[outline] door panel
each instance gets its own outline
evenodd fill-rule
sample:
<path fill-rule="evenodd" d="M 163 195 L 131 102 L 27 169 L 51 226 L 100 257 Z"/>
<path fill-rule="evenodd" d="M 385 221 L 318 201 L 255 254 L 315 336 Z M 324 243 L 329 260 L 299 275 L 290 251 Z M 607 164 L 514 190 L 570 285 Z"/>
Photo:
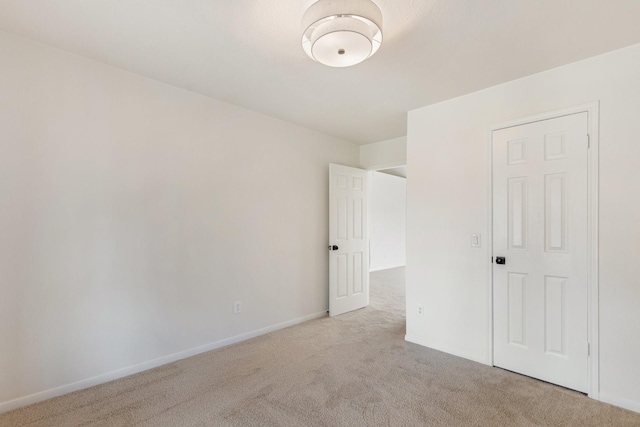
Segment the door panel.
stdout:
<path fill-rule="evenodd" d="M 506 257 L 505 265 L 493 264 L 494 334 L 494 365 L 586 393 L 588 384 L 587 289 L 587 207 L 587 113 L 580 113 L 494 131 L 492 140 L 493 158 L 493 256 Z"/>
<path fill-rule="evenodd" d="M 367 228 L 367 172 L 363 170 L 339 165 L 330 164 L 330 207 L 329 242 L 330 246 L 329 267 L 330 290 L 329 295 L 329 315 L 333 316 L 361 308 L 369 305 L 369 262 Z"/>
<path fill-rule="evenodd" d="M 508 329 L 509 343 L 526 346 L 526 309 L 527 303 L 526 299 L 527 291 L 526 293 L 527 274 L 508 273 Z"/>

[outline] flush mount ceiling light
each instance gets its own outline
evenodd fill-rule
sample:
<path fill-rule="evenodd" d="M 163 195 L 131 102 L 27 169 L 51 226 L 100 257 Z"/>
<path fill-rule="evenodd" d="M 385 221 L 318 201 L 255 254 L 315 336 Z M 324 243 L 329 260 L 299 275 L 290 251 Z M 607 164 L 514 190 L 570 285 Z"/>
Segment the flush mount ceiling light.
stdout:
<path fill-rule="evenodd" d="M 320 0 L 310 6 L 305 13 L 302 20 L 302 45 L 305 52 L 309 57 L 323 64 L 333 67 L 347 67 L 360 63 L 374 54 L 379 48 L 382 42 L 382 13 L 375 3 L 369 0 Z"/>

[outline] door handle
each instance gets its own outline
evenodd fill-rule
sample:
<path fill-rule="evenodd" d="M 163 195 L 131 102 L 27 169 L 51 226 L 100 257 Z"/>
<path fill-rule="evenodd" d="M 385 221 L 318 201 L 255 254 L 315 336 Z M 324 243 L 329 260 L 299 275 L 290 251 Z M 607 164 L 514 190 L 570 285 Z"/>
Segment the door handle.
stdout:
<path fill-rule="evenodd" d="M 332 245 L 331 247 L 331 245 L 327 248 L 331 251 L 332 250 L 334 251 L 339 249 L 340 248 L 336 245 Z"/>
<path fill-rule="evenodd" d="M 502 265 L 506 264 L 506 258 L 504 257 L 496 257 L 496 264 L 498 264 Z"/>

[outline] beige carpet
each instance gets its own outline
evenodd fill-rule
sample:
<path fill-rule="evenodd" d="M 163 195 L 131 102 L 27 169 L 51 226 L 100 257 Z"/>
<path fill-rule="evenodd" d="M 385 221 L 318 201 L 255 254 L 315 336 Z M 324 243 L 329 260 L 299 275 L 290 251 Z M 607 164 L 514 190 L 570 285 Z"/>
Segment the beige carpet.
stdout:
<path fill-rule="evenodd" d="M 115 381 L 0 415 L 0 426 L 367 426 L 640 426 L 639 414 L 594 401 L 578 393 L 525 377 L 418 346 L 404 341 L 404 269 L 394 269 L 371 274 L 371 307 L 334 318 L 323 318 Z"/>

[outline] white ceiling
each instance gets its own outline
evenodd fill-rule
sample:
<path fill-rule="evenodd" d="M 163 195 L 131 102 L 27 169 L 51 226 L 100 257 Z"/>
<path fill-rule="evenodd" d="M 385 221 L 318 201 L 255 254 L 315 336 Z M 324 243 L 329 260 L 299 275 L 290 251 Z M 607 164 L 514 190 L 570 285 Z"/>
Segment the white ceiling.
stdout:
<path fill-rule="evenodd" d="M 310 60 L 300 47 L 300 19 L 310 0 L 0 0 L 0 29 L 180 87 L 276 117 L 360 144 L 386 140 L 406 134 L 406 111 L 615 49 L 640 42 L 640 0 L 376 0 L 384 15 L 384 42 L 379 52 L 368 61 L 348 69 L 328 68 Z"/>

